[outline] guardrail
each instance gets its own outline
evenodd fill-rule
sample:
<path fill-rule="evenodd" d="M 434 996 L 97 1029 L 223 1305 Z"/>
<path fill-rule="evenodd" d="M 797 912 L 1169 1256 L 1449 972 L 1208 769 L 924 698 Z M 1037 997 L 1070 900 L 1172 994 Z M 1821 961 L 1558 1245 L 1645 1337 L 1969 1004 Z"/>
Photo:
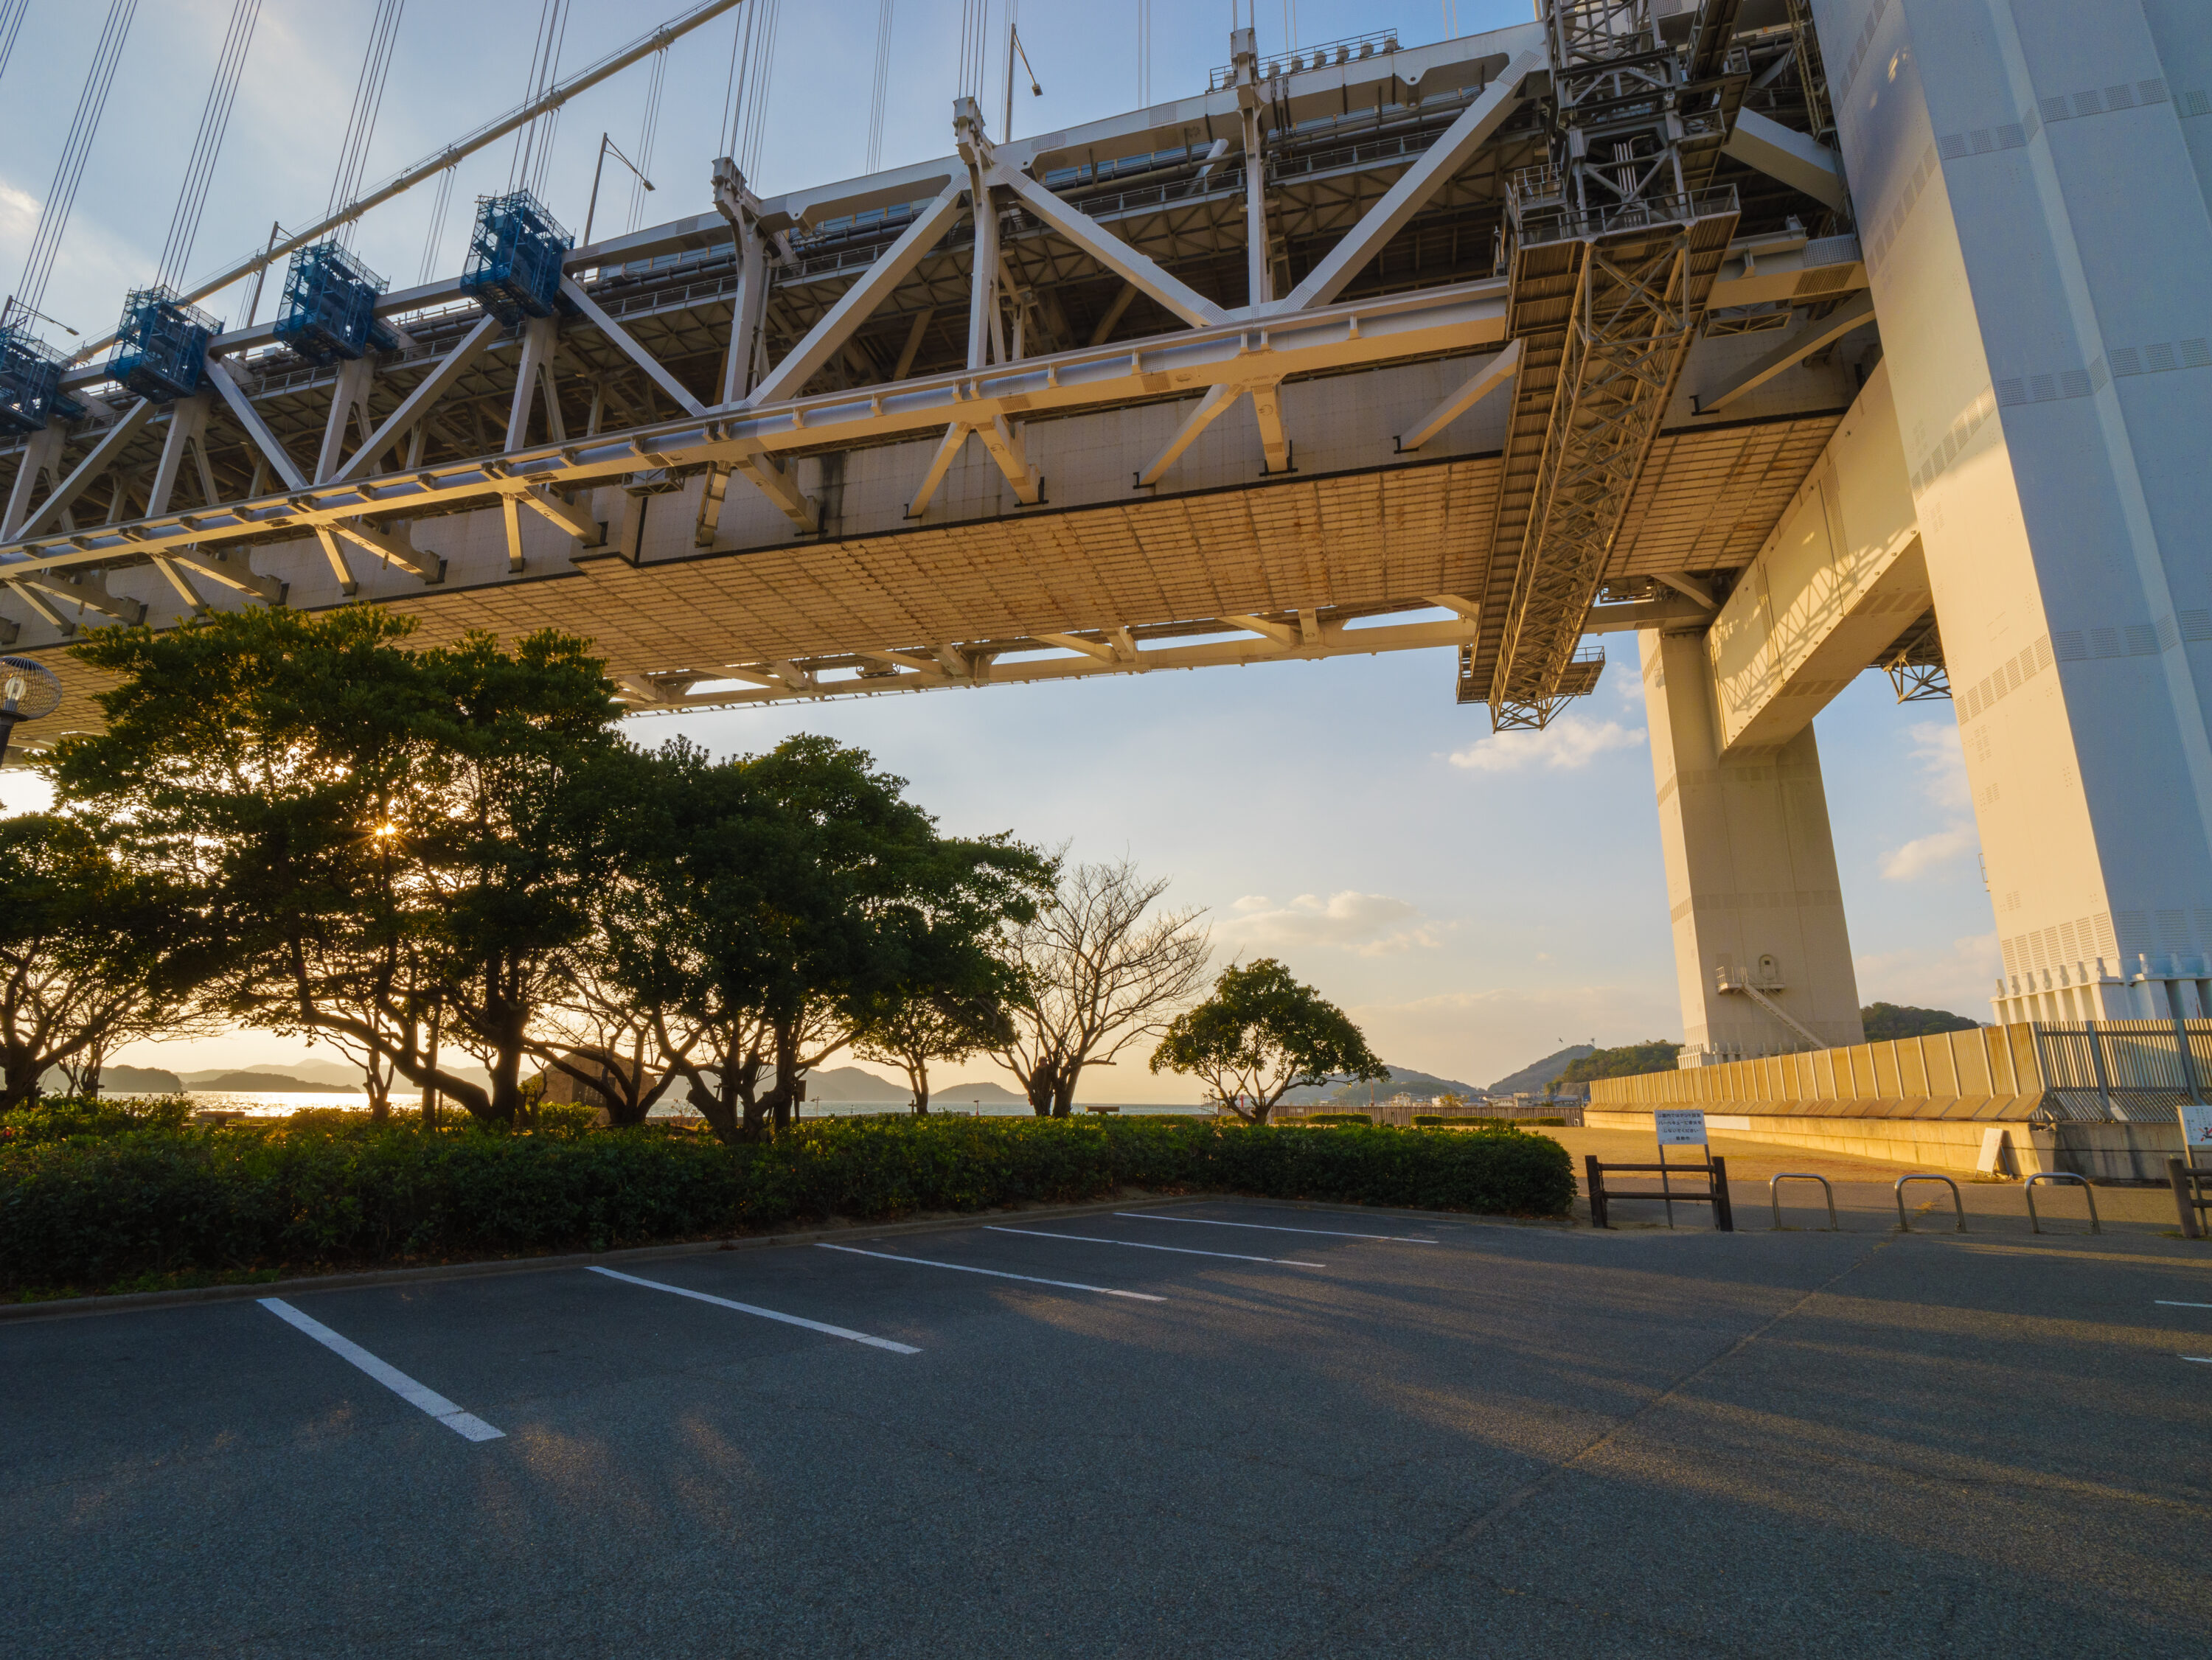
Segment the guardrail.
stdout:
<path fill-rule="evenodd" d="M 2039 1219 L 2036 1211 L 2033 1189 L 2038 1182 L 2069 1183 L 2082 1187 L 2087 1203 L 2091 1233 L 2101 1233 L 2101 1227 L 2092 1189 L 2085 1178 L 2075 1172 L 2046 1172 L 2032 1174 L 2027 1178 L 2023 1189 L 2033 1233 L 2040 1233 Z"/>
<path fill-rule="evenodd" d="M 1778 1172 L 1770 1178 L 1770 1193 L 1775 1231 L 1781 1231 L 1783 1227 L 1779 1198 L 1779 1183 L 1787 1180 L 1809 1180 L 1818 1183 L 1823 1190 L 1829 1217 L 1829 1231 L 1840 1231 L 1832 1184 L 1826 1178 L 1813 1172 Z"/>
<path fill-rule="evenodd" d="M 1950 1177 L 1933 1172 L 1915 1172 L 1900 1177 L 1894 1184 L 1899 1231 L 1907 1233 L 1911 1232 L 1905 1210 L 1904 1191 L 1907 1184 L 1917 1181 L 1935 1181 L 1942 1183 L 1950 1189 L 1956 1211 L 1956 1231 L 1966 1232 L 1966 1227 L 1962 1197 L 1957 1183 Z"/>

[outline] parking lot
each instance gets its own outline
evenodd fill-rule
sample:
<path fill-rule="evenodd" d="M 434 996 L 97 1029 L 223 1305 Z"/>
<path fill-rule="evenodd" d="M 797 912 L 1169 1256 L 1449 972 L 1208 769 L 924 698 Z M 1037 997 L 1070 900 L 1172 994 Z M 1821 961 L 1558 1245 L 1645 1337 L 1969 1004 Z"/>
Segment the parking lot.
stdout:
<path fill-rule="evenodd" d="M 2152 1210 L 2044 1237 L 1978 1216 L 1976 1232 L 1897 1234 L 1881 1194 L 1844 1190 L 1844 1232 L 1595 1231 L 1229 1199 L 1051 1215 L 1019 1212 L 923 1232 L 843 1231 L 815 1243 L 0 1324 L 9 1651 L 23 1655 L 2202 1655 L 2212 1622 L 2205 1542 L 2212 1513 L 2212 1250 L 2166 1237 Z M 1765 1230 L 1763 1190 L 1739 1197 L 1742 1227 Z"/>

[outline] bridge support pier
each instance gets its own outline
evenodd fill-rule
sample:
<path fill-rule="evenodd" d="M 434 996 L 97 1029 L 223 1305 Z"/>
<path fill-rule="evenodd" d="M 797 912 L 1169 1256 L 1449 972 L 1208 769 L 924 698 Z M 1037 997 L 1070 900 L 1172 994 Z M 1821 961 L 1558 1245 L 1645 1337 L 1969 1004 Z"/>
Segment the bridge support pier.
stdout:
<path fill-rule="evenodd" d="M 1864 1040 L 1816 741 L 1810 724 L 1776 748 L 1723 756 L 1713 673 L 1702 636 L 1646 631 L 1638 637 L 1685 1033 L 1684 1067 Z"/>
<path fill-rule="evenodd" d="M 2206 540 L 2212 497 L 2203 436 L 2212 428 L 2212 354 L 2203 274 L 2212 268 L 2212 154 L 2197 130 L 2212 38 L 2203 9 L 2160 0 L 1920 0 L 1871 8 L 1861 0 L 1814 0 L 1972 793 L 2004 966 L 1994 1007 L 2002 1021 L 2196 1016 L 2212 984 L 2212 561 Z"/>

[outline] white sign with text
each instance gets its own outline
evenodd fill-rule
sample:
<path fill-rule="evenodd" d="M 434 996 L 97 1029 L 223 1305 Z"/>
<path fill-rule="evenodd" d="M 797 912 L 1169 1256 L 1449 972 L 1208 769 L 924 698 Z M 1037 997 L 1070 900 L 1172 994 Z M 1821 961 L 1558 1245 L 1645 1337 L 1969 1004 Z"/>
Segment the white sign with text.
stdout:
<path fill-rule="evenodd" d="M 2180 1122 L 2186 1160 L 2192 1164 L 2212 1164 L 2212 1106 L 2191 1103 L 2179 1105 L 2177 1109 Z"/>
<path fill-rule="evenodd" d="M 1672 1145 L 1707 1146 L 1707 1137 L 1705 1114 L 1699 1110 L 1656 1110 L 1654 1116 L 1658 1144 L 1662 1147 Z"/>

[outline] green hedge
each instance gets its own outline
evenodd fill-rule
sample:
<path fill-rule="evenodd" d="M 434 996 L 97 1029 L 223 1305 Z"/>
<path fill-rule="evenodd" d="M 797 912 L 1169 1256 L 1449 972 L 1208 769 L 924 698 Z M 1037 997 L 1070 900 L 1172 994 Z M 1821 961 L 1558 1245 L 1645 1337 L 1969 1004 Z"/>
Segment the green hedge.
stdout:
<path fill-rule="evenodd" d="M 808 1121 L 766 1146 L 726 1148 L 702 1135 L 657 1128 L 584 1133 L 567 1124 L 507 1135 L 328 1122 L 133 1130 L 0 1148 L 0 1293 L 15 1297 L 131 1287 L 193 1275 L 356 1268 L 505 1254 L 606 1249 L 761 1230 L 823 1216 L 881 1221 L 919 1211 L 969 1211 L 1018 1203 L 1070 1203 L 1109 1197 L 1121 1185 L 1537 1216 L 1565 1215 L 1575 1192 L 1570 1159 L 1556 1142 L 1516 1132 L 1435 1134 L 1347 1127 L 1328 1136 L 1176 1119 L 1068 1120 L 897 1118 Z"/>

